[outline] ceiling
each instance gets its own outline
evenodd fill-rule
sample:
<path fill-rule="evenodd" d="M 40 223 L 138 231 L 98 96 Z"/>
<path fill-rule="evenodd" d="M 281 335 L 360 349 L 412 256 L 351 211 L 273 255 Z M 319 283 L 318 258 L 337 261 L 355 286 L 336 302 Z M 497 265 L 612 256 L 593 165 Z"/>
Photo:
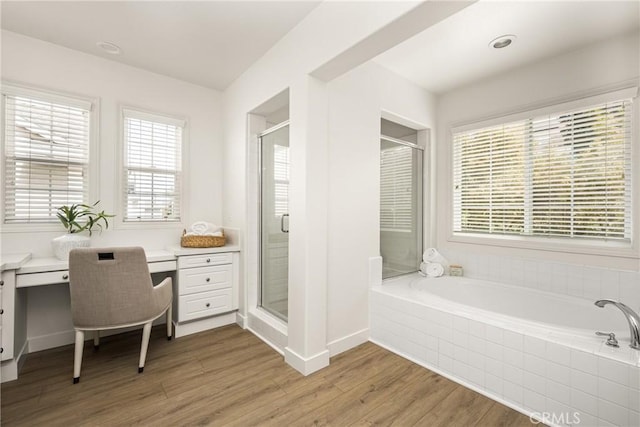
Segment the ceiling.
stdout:
<path fill-rule="evenodd" d="M 636 31 L 640 28 L 640 1 L 628 1 L 485 1 L 481 0 L 380 55 L 374 61 L 436 94 L 444 93 L 454 88 L 548 57 L 615 36 Z M 518 37 L 510 46 L 503 49 L 488 48 L 490 40 L 505 34 L 513 34 Z"/>
<path fill-rule="evenodd" d="M 1 28 L 214 89 L 224 90 L 319 4 L 320 0 L 248 1 L 3 1 L 1 3 Z M 380 55 L 374 61 L 434 93 L 439 94 L 483 78 L 604 39 L 638 30 L 640 26 L 640 4 L 637 0 L 623 1 L 544 1 L 522 0 L 501 1 L 481 0 Z M 502 50 L 491 49 L 487 46 L 491 40 L 503 34 L 514 34 L 518 37 L 512 45 Z M 95 46 L 100 40 L 117 44 L 122 49 L 121 55 L 111 55 Z"/>
<path fill-rule="evenodd" d="M 1 25 L 4 29 L 147 70 L 222 91 L 228 86 L 320 3 L 314 0 L 290 1 L 1 1 Z M 111 55 L 98 48 L 96 42 L 108 41 L 121 48 L 121 55 Z"/>

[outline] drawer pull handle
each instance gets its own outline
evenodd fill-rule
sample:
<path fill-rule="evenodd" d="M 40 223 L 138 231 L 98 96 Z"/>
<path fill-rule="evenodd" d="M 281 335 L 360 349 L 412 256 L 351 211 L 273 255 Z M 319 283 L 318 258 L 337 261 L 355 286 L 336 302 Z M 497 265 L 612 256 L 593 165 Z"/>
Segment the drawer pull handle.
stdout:
<path fill-rule="evenodd" d="M 4 314 L 4 309 L 0 309 L 0 315 Z"/>
<path fill-rule="evenodd" d="M 0 286 L 3 286 L 4 284 L 4 280 L 0 280 Z"/>
<path fill-rule="evenodd" d="M 0 353 L 3 353 L 4 349 L 2 348 L 0 348 Z"/>
<path fill-rule="evenodd" d="M 63 280 L 67 280 L 69 278 L 68 274 L 64 274 L 62 277 Z"/>
<path fill-rule="evenodd" d="M 206 261 L 208 263 L 212 260 L 209 258 L 207 258 Z"/>
<path fill-rule="evenodd" d="M 210 278 L 208 276 L 206 279 L 206 282 L 210 282 Z"/>
<path fill-rule="evenodd" d="M 210 307 L 210 303 L 206 303 L 206 307 L 209 308 Z"/>

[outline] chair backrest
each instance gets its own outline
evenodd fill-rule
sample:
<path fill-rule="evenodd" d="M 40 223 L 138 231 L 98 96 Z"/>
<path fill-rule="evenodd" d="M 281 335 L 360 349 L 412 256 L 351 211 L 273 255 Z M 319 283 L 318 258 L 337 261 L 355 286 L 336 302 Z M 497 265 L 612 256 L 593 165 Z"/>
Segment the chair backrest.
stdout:
<path fill-rule="evenodd" d="M 120 248 L 85 248 L 72 250 L 69 255 L 69 282 L 73 323 L 75 327 L 97 328 L 102 327 L 108 328 L 136 324 L 149 319 L 154 315 L 153 286 L 144 251 L 141 247 L 124 247 Z"/>

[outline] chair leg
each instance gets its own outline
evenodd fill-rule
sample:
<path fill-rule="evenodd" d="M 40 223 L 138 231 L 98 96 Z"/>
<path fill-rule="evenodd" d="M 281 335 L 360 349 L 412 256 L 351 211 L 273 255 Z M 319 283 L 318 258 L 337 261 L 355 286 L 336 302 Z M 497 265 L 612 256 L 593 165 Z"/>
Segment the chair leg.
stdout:
<path fill-rule="evenodd" d="M 143 334 L 141 346 L 141 350 L 139 364 L 138 373 L 142 373 L 144 368 L 151 330 L 152 322 L 144 323 L 143 330 Z"/>
<path fill-rule="evenodd" d="M 171 341 L 173 333 L 172 322 L 172 305 L 169 305 L 169 306 L 166 313 L 167 335 L 167 339 Z"/>
<path fill-rule="evenodd" d="M 99 349 L 100 341 L 100 331 L 95 329 L 93 338 L 94 346 L 94 350 L 98 350 Z"/>
<path fill-rule="evenodd" d="M 84 331 L 76 330 L 75 337 L 74 367 L 73 382 L 75 384 L 79 382 L 81 369 L 82 360 L 84 343 Z"/>

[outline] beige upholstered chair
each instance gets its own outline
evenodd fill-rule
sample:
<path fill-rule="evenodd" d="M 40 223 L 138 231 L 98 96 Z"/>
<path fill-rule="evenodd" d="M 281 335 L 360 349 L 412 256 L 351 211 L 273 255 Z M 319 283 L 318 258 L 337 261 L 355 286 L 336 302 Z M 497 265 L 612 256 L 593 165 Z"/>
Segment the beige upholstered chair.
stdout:
<path fill-rule="evenodd" d="M 152 323 L 157 318 L 166 312 L 167 318 L 167 336 L 170 341 L 172 334 L 172 278 L 166 278 L 157 286 L 153 286 L 144 251 L 141 247 L 127 247 L 125 248 L 88 248 L 72 250 L 69 255 L 69 282 L 73 323 L 76 334 L 75 341 L 74 374 L 73 383 L 79 382 L 83 352 L 85 331 L 94 331 L 94 346 L 99 346 L 99 331 L 144 324 L 138 372 L 143 372 Z"/>

